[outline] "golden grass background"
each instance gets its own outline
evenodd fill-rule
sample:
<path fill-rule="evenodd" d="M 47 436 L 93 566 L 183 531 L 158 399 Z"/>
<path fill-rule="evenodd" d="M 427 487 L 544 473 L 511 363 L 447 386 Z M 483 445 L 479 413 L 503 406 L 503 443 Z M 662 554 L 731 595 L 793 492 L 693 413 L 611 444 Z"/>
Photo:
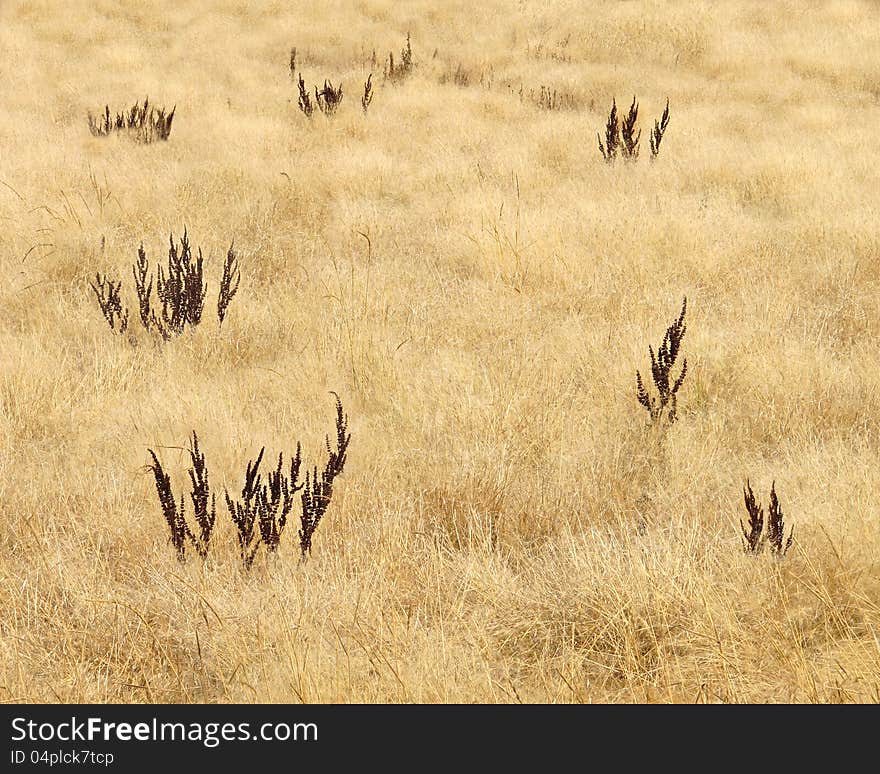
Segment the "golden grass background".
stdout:
<path fill-rule="evenodd" d="M 876 3 L 485 3 L 372 0 L 348 3 L 4 2 L 0 8 L 0 273 L 0 698 L 7 701 L 157 702 L 876 701 L 880 698 L 880 431 L 880 218 L 880 10 Z M 293 524 L 277 561 L 240 571 L 227 518 L 207 563 L 174 561 L 147 463 L 146 447 L 183 447 L 192 428 L 199 432 L 214 485 L 239 489 L 245 463 L 265 444 L 270 456 L 302 444 L 314 460 L 333 421 L 331 389 L 339 392 L 352 420 L 349 460 L 306 567 L 300 566 Z M 176 341 L 160 344 L 139 328 L 130 272 L 140 241 L 155 262 L 184 226 L 205 252 L 212 304 L 225 251 L 233 237 L 242 260 L 243 282 L 220 334 L 213 317 Z M 680 420 L 660 439 L 648 432 L 633 382 L 687 294 L 689 306 Z M 774 478 L 796 543 L 784 561 L 743 556 L 738 535 L 746 475 L 764 502 Z M 169 142 L 146 146 L 88 135 L 86 111 L 120 109 L 145 96 L 178 110 Z M 641 102 L 642 158 L 637 165 L 604 165 L 595 143 L 613 97 L 627 105 L 635 92 Z M 286 61 L 293 45 L 308 84 L 342 80 L 346 99 L 333 121 L 301 115 Z M 130 338 L 111 335 L 87 284 L 97 270 L 123 278 L 132 317 Z M 371 54 L 398 53 L 410 31 L 417 73 L 396 88 L 374 73 L 375 98 L 366 118 L 358 102 Z M 544 112 L 517 95 L 519 88 L 568 90 L 578 108 Z M 669 96 L 672 120 L 657 163 L 648 163 L 647 132 Z M 160 450 L 179 492 L 189 462 L 183 450 Z M 474 75 L 468 89 L 439 81 L 460 64 Z"/>

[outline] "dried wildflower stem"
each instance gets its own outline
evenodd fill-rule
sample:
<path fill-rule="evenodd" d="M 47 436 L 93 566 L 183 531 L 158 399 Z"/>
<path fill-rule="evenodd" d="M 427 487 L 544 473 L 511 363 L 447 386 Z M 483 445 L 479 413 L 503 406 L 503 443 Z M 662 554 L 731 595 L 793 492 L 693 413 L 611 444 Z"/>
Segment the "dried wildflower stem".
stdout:
<path fill-rule="evenodd" d="M 193 505 L 195 520 L 199 527 L 198 537 L 193 536 L 193 542 L 198 553 L 201 558 L 206 558 L 209 549 L 211 537 L 216 519 L 216 498 L 210 491 L 207 468 L 204 455 L 199 451 L 197 432 L 193 431 L 190 453 L 192 466 L 189 471 L 191 486 L 191 498 Z M 212 506 L 208 509 L 209 498 Z"/>
<path fill-rule="evenodd" d="M 635 127 L 637 121 L 639 106 L 634 95 L 630 108 L 621 125 L 620 133 L 622 138 L 621 155 L 625 160 L 635 161 L 638 157 L 641 131 L 636 132 Z"/>
<path fill-rule="evenodd" d="M 300 443 L 286 467 L 283 453 L 279 454 L 277 466 L 263 478 L 260 468 L 265 452 L 264 446 L 254 460 L 248 461 L 240 497 L 236 500 L 225 490 L 227 510 L 237 533 L 238 552 L 244 568 L 250 570 L 261 545 L 265 545 L 267 554 L 276 554 L 298 492 L 302 508 L 300 538 L 301 557 L 304 562 L 311 551 L 313 536 L 332 499 L 334 479 L 342 473 L 351 436 L 348 430 L 348 421 L 338 395 L 331 393 L 335 396 L 336 414 L 336 439 L 332 447 L 329 436 L 325 439 L 328 458 L 320 474 L 317 467 L 301 481 L 302 456 Z M 188 525 L 185 514 L 185 498 L 181 496 L 179 505 L 173 493 L 170 477 L 163 468 L 155 452 L 149 448 L 157 492 L 172 544 L 179 562 L 185 561 L 187 545 L 191 545 L 202 559 L 207 558 L 216 521 L 216 496 L 211 492 L 207 465 L 194 430 L 190 450 L 190 498 L 198 531 L 194 532 Z"/>
<path fill-rule="evenodd" d="M 395 64 L 393 53 L 389 53 L 388 62 L 384 69 L 384 79 L 393 83 L 398 84 L 404 81 L 410 76 L 414 69 L 414 61 L 410 35 L 408 32 L 405 46 L 401 52 L 399 64 Z"/>
<path fill-rule="evenodd" d="M 311 475 L 307 474 L 301 498 L 302 502 L 301 529 L 299 533 L 302 558 L 304 562 L 311 553 L 312 537 L 326 511 L 332 497 L 334 479 L 343 471 L 348 446 L 351 436 L 348 430 L 348 419 L 344 412 L 339 396 L 334 393 L 336 408 L 336 430 L 335 449 L 331 447 L 329 436 L 325 439 L 328 458 L 319 479 L 317 466 L 313 468 Z"/>
<path fill-rule="evenodd" d="M 759 553 L 763 548 L 765 538 L 763 534 L 764 522 L 764 514 L 763 507 L 758 503 L 747 479 L 743 492 L 745 507 L 749 516 L 747 526 L 740 521 L 742 533 L 743 547 L 746 552 Z"/>
<path fill-rule="evenodd" d="M 606 122 L 605 133 L 605 142 L 604 146 L 600 135 L 597 134 L 599 149 L 607 163 L 611 163 L 618 155 L 620 147 L 620 131 L 616 104 L 616 100 L 613 99 L 612 107 Z"/>
<path fill-rule="evenodd" d="M 157 140 L 168 141 L 176 107 L 166 114 L 165 108 L 155 108 L 149 104 L 149 98 L 145 98 L 143 105 L 136 103 L 126 112 L 118 113 L 112 119 L 109 106 L 105 106 L 103 114 L 97 118 L 88 112 L 88 123 L 91 134 L 98 137 L 107 136 L 113 132 L 125 132 L 137 142 L 148 144 Z"/>
<path fill-rule="evenodd" d="M 639 371 L 637 371 L 637 400 L 648 411 L 652 422 L 657 422 L 665 415 L 670 424 L 677 419 L 677 395 L 687 372 L 687 359 L 683 359 L 681 371 L 673 382 L 670 376 L 681 348 L 681 343 L 686 331 L 686 326 L 684 321 L 687 308 L 687 299 L 684 298 L 680 315 L 667 329 L 660 347 L 655 355 L 653 348 L 649 346 L 652 378 L 657 393 L 656 397 L 649 395 Z"/>
<path fill-rule="evenodd" d="M 769 513 L 765 523 L 763 507 L 758 503 L 747 478 L 746 484 L 743 490 L 745 507 L 749 516 L 747 525 L 740 521 L 744 552 L 754 554 L 761 553 L 768 544 L 773 556 L 784 557 L 793 543 L 793 526 L 789 533 L 789 537 L 785 538 L 785 527 L 782 509 L 775 488 L 775 480 L 771 485 Z"/>
<path fill-rule="evenodd" d="M 217 305 L 218 319 L 221 327 L 226 315 L 228 306 L 238 289 L 240 282 L 240 272 L 237 259 L 233 243 L 228 250 L 221 279 Z"/>
<path fill-rule="evenodd" d="M 260 545 L 264 545 L 269 555 L 277 551 L 297 494 L 301 493 L 301 525 L 299 533 L 302 561 L 311 553 L 312 538 L 332 499 L 334 479 L 343 471 L 350 435 L 347 429 L 347 420 L 338 396 L 334 393 L 336 400 L 336 433 L 335 448 L 331 446 L 329 436 L 325 440 L 328 458 L 319 476 L 317 465 L 301 482 L 302 456 L 299 442 L 289 464 L 285 467 L 283 454 L 279 454 L 277 465 L 264 480 L 259 471 L 266 448 L 261 449 L 256 459 L 248 462 L 240 499 L 234 500 L 227 491 L 225 497 L 230 517 L 237 529 L 239 553 L 245 570 L 252 566 Z"/>
<path fill-rule="evenodd" d="M 150 276 L 149 265 L 144 248 L 142 243 L 138 250 L 138 258 L 133 267 L 133 273 L 137 295 L 138 295 L 140 316 L 142 324 L 145 328 L 149 329 L 153 320 L 150 299 L 152 290 L 153 282 L 152 276 Z"/>
<path fill-rule="evenodd" d="M 157 268 L 156 291 L 161 306 L 159 314 L 152 313 L 151 323 L 166 340 L 182 333 L 186 325 L 197 326 L 201 320 L 207 288 L 203 273 L 203 257 L 200 248 L 197 259 L 193 257 L 186 229 L 185 228 L 179 246 L 171 234 L 167 269 L 160 264 Z"/>
<path fill-rule="evenodd" d="M 366 115 L 373 98 L 372 83 L 372 74 L 370 72 L 364 86 L 364 92 L 361 101 L 362 109 L 365 115 Z"/>
<path fill-rule="evenodd" d="M 185 228 L 183 236 L 178 244 L 171 234 L 169 249 L 167 266 L 158 265 L 155 280 L 156 300 L 153 299 L 154 279 L 143 244 L 139 247 L 137 259 L 131 268 L 137 297 L 140 320 L 145 329 L 157 331 L 166 341 L 183 332 L 186 326 L 195 327 L 201 322 L 207 290 L 207 282 L 204 275 L 204 261 L 201 248 L 195 258 Z M 113 330 L 124 333 L 128 324 L 128 313 L 122 303 L 120 295 L 121 282 L 113 284 L 99 274 L 91 285 L 104 315 Z M 220 283 L 217 305 L 218 320 L 222 326 L 230 304 L 237 292 L 240 281 L 240 270 L 234 248 L 231 244 L 227 254 Z"/>
<path fill-rule="evenodd" d="M 651 161 L 655 160 L 659 152 L 660 145 L 665 134 L 669 121 L 669 101 L 667 97 L 665 109 L 659 122 L 655 120 L 654 127 L 651 133 L 650 139 Z"/>
<path fill-rule="evenodd" d="M 605 142 L 603 143 L 601 135 L 598 136 L 599 149 L 605 161 L 610 164 L 619 156 L 629 161 L 638 160 L 641 129 L 635 129 L 638 119 L 639 105 L 635 96 L 622 122 L 619 118 L 615 100 L 613 100 L 611 110 L 605 126 Z M 661 143 L 669 122 L 669 99 L 660 120 L 655 122 L 649 137 L 652 161 L 657 157 Z"/>
<path fill-rule="evenodd" d="M 164 517 L 169 528 L 170 538 L 179 562 L 185 561 L 187 542 L 191 543 L 200 557 L 204 559 L 208 553 L 216 517 L 216 506 L 215 499 L 210 493 L 208 473 L 204 455 L 199 450 L 197 434 L 193 430 L 191 446 L 189 450 L 191 465 L 189 472 L 191 487 L 190 496 L 199 530 L 197 535 L 192 532 L 187 523 L 185 516 L 185 498 L 181 495 L 179 507 L 173 494 L 170 477 L 164 470 L 156 454 L 152 449 L 147 449 L 153 461 L 150 467 L 154 474 L 157 491 Z M 212 505 L 208 508 L 209 499 Z"/>
<path fill-rule="evenodd" d="M 331 81 L 325 79 L 323 89 L 319 91 L 315 86 L 316 103 L 323 114 L 328 117 L 333 116 L 343 100 L 343 89 L 341 83 L 338 87 L 334 87 Z"/>
<path fill-rule="evenodd" d="M 300 109 L 306 117 L 311 118 L 314 111 L 314 106 L 312 103 L 310 95 L 307 89 L 306 89 L 302 74 L 300 74 L 298 80 L 299 95 L 298 100 L 298 105 Z"/>
<path fill-rule="evenodd" d="M 225 494 L 227 506 L 231 519 L 237 530 L 240 557 L 247 570 L 252 564 L 259 546 L 259 539 L 254 540 L 255 535 L 254 530 L 257 516 L 256 497 L 260 483 L 258 471 L 265 449 L 262 448 L 255 462 L 248 462 L 240 501 L 233 501 L 227 490 Z"/>
<path fill-rule="evenodd" d="M 775 480 L 771 484 L 770 503 L 767 525 L 767 540 L 771 548 L 772 553 L 777 556 L 784 556 L 793 543 L 793 535 L 794 527 L 792 526 L 788 538 L 785 538 L 785 527 L 782 510 L 775 489 Z"/>
<path fill-rule="evenodd" d="M 122 334 L 127 330 L 129 316 L 127 308 L 123 305 L 120 294 L 121 286 L 121 281 L 114 283 L 106 276 L 96 273 L 95 282 L 90 285 L 97 299 L 102 312 L 112 331 Z"/>

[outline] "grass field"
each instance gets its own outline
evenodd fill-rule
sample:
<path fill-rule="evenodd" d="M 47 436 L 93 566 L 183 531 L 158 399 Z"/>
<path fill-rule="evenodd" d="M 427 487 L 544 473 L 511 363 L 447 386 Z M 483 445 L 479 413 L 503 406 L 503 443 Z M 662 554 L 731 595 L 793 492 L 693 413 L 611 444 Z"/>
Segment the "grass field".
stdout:
<path fill-rule="evenodd" d="M 18 702 L 841 702 L 880 701 L 880 6 L 867 3 L 468 2 L 66 2 L 3 0 L 0 14 L 0 528 L 0 700 Z M 239 489 L 246 464 L 264 446 L 270 459 L 302 442 L 305 459 L 319 463 L 334 417 L 334 390 L 351 418 L 349 458 L 305 565 L 291 524 L 277 556 L 242 569 L 225 504 L 218 503 L 218 534 L 207 560 L 175 561 L 146 451 L 155 448 L 179 495 L 185 490 L 188 436 L 196 429 L 217 491 Z M 130 279 L 139 244 L 157 261 L 184 228 L 204 253 L 211 305 L 226 251 L 234 238 L 243 277 L 221 331 L 215 317 L 167 342 L 142 328 Z M 634 384 L 687 296 L 686 373 L 674 425 L 650 428 Z M 795 540 L 786 557 L 744 554 L 740 536 L 745 478 L 765 505 L 773 480 Z M 146 144 L 89 134 L 87 113 L 125 108 L 143 97 L 177 111 L 169 141 Z M 613 99 L 624 109 L 636 94 L 640 102 L 641 158 L 605 164 L 596 144 Z M 287 61 L 292 46 L 307 85 L 343 82 L 344 101 L 334 117 L 302 115 Z M 111 332 L 88 285 L 98 271 L 119 279 L 133 318 L 125 336 Z M 403 47 L 410 32 L 416 69 L 402 84 L 384 82 L 382 62 Z M 651 163 L 647 134 L 669 98 L 671 120 L 658 157 Z M 561 94 L 563 110 L 537 105 L 541 86 Z M 375 95 L 365 116 L 359 98 L 371 69 Z"/>

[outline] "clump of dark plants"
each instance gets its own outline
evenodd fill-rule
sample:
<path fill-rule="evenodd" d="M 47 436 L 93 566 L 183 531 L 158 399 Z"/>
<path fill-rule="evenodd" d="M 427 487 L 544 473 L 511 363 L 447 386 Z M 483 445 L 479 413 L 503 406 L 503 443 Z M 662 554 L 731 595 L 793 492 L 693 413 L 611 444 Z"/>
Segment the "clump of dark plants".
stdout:
<path fill-rule="evenodd" d="M 298 442 L 295 455 L 291 459 L 288 475 L 284 469 L 283 453 L 279 455 L 277 469 L 269 472 L 267 480 L 263 481 L 259 469 L 266 447 L 261 449 L 255 461 L 248 462 L 240 500 L 233 500 L 227 490 L 225 497 L 229 514 L 237 530 L 239 553 L 245 568 L 250 568 L 261 543 L 266 546 L 267 552 L 272 553 L 276 552 L 297 492 L 303 489 L 304 484 L 299 481 L 301 462 L 301 449 Z"/>
<path fill-rule="evenodd" d="M 121 281 L 114 283 L 107 277 L 97 273 L 94 283 L 89 283 L 95 294 L 102 312 L 112 331 L 122 334 L 127 330 L 128 322 L 128 310 L 123 305 L 120 294 Z"/>
<path fill-rule="evenodd" d="M 408 32 L 405 47 L 402 49 L 398 63 L 395 63 L 393 52 L 389 53 L 388 61 L 384 68 L 384 79 L 393 83 L 398 84 L 406 80 L 412 73 L 414 69 L 414 61 L 410 35 Z"/>
<path fill-rule="evenodd" d="M 599 140 L 599 149 L 607 163 L 611 163 L 619 156 L 628 160 L 637 160 L 639 150 L 638 146 L 641 132 L 636 133 L 635 128 L 638 115 L 638 105 L 634 97 L 628 112 L 620 122 L 615 100 L 613 100 L 612 107 L 605 128 L 605 141 L 604 146 L 600 135 Z"/>
<path fill-rule="evenodd" d="M 343 98 L 343 93 L 342 84 L 335 88 L 330 80 L 325 79 L 324 86 L 320 91 L 315 86 L 316 103 L 323 114 L 328 117 L 333 116 L 341 103 Z"/>
<path fill-rule="evenodd" d="M 679 317 L 667 329 L 662 342 L 655 355 L 653 348 L 649 344 L 649 352 L 651 360 L 651 375 L 657 395 L 650 395 L 638 370 L 637 373 L 637 401 L 649 412 L 651 423 L 660 422 L 664 417 L 670 424 L 677 419 L 677 395 L 687 372 L 687 359 L 683 360 L 680 373 L 673 381 L 672 372 L 681 349 L 681 343 L 686 331 L 685 319 L 687 301 L 685 297 Z"/>
<path fill-rule="evenodd" d="M 491 66 L 487 68 L 466 67 L 459 61 L 454 68 L 447 66 L 440 74 L 438 80 L 441 85 L 452 84 L 460 88 L 467 88 L 478 85 L 487 90 L 491 90 L 494 82 L 494 71 Z M 519 89 L 520 99 L 524 100 L 523 90 Z M 531 91 L 528 96 L 534 97 Z M 512 88 L 509 83 L 507 87 Z"/>
<path fill-rule="evenodd" d="M 329 79 L 325 79 L 323 88 L 314 87 L 315 100 L 313 101 L 300 73 L 298 80 L 299 95 L 298 100 L 298 106 L 305 116 L 309 118 L 314 114 L 316 108 L 324 115 L 329 117 L 335 114 L 343 99 L 343 93 L 342 84 L 335 88 Z M 362 100 L 362 108 L 364 104 Z"/>
<path fill-rule="evenodd" d="M 785 539 L 785 527 L 782 510 L 775 489 L 775 480 L 771 486 L 769 510 L 765 528 L 765 520 L 763 507 L 758 503 L 747 479 L 743 492 L 745 506 L 749 517 L 747 526 L 740 521 L 742 536 L 743 548 L 746 553 L 759 554 L 769 545 L 772 554 L 778 557 L 784 556 L 793 543 L 793 526 Z"/>
<path fill-rule="evenodd" d="M 140 320 L 145 329 L 158 332 L 165 341 L 183 333 L 187 326 L 194 327 L 201 323 L 208 286 L 204 273 L 204 261 L 201 248 L 194 257 L 186 229 L 180 241 L 176 243 L 172 233 L 170 240 L 167 266 L 158 264 L 155 276 L 151 270 L 143 245 L 139 246 L 137 259 L 132 268 Z M 97 275 L 97 285 L 92 285 L 102 310 L 112 329 L 123 332 L 127 326 L 128 314 L 120 295 L 121 282 L 112 283 Z M 219 324 L 224 321 L 228 307 L 239 287 L 240 275 L 236 253 L 231 245 L 226 257 L 218 295 L 217 309 Z"/>
<path fill-rule="evenodd" d="M 570 34 L 563 38 L 558 40 L 553 44 L 548 44 L 541 41 L 535 45 L 527 43 L 526 53 L 529 58 L 540 60 L 551 60 L 562 63 L 570 63 L 572 60 L 571 54 L 567 50 L 571 40 Z"/>
<path fill-rule="evenodd" d="M 553 111 L 570 110 L 576 109 L 578 102 L 576 97 L 572 92 L 565 90 L 561 90 L 547 86 L 541 85 L 539 91 L 529 90 L 529 98 L 536 107 L 543 110 Z"/>
<path fill-rule="evenodd" d="M 165 340 L 182 333 L 187 324 L 195 328 L 201 321 L 207 288 L 203 270 L 203 256 L 199 247 L 197 259 L 193 256 L 186 229 L 178 246 L 171 234 L 167 270 L 160 263 L 157 267 L 156 294 L 161 305 L 157 316 L 156 308 L 150 310 L 151 302 L 148 290 L 141 285 L 137 285 L 139 304 L 149 310 L 151 322 Z M 137 263 L 134 268 L 135 282 L 140 276 Z"/>
<path fill-rule="evenodd" d="M 336 409 L 336 436 L 334 444 L 326 437 L 327 460 L 321 469 L 316 465 L 300 479 L 303 460 L 299 442 L 289 464 L 285 464 L 283 453 L 279 455 L 277 465 L 264 476 L 260 470 L 265 452 L 264 446 L 255 459 L 247 462 L 240 498 L 233 498 L 226 489 L 225 498 L 229 517 L 236 531 L 238 553 L 245 569 L 250 569 L 262 544 L 268 554 L 276 554 L 298 495 L 301 509 L 299 539 L 301 561 L 306 561 L 311 553 L 313 535 L 326 512 L 332 498 L 335 479 L 343 471 L 351 435 L 348 431 L 348 421 L 339 398 L 334 392 Z M 201 558 L 206 558 L 215 521 L 215 496 L 210 490 L 204 456 L 199 453 L 195 431 L 191 451 L 192 466 L 190 470 L 191 498 L 199 531 L 197 535 L 190 530 L 184 515 L 184 499 L 182 495 L 179 507 L 173 494 L 169 476 L 164 472 L 155 453 L 149 449 L 161 507 L 170 531 L 171 541 L 179 561 L 185 561 L 187 544 L 192 544 Z M 212 506 L 208 512 L 209 497 Z"/>
<path fill-rule="evenodd" d="M 459 62 L 452 76 L 452 80 L 455 85 L 461 88 L 467 88 L 470 84 L 471 76 L 469 72 L 463 68 L 462 64 Z"/>
<path fill-rule="evenodd" d="M 472 73 L 459 62 L 453 70 L 449 68 L 443 71 L 439 77 L 439 83 L 443 84 L 452 83 L 461 88 L 466 88 L 471 85 L 472 77 Z"/>
<path fill-rule="evenodd" d="M 108 105 L 102 114 L 97 117 L 88 112 L 88 122 L 91 135 L 99 137 L 107 136 L 114 132 L 125 133 L 137 142 L 147 144 L 158 140 L 167 141 L 169 137 L 176 107 L 167 113 L 164 107 L 158 108 L 151 106 L 147 97 L 142 104 L 136 103 L 128 110 L 112 116 Z"/>
<path fill-rule="evenodd" d="M 626 114 L 621 120 L 614 99 L 605 128 L 605 139 L 604 144 L 601 135 L 597 137 L 600 152 L 607 163 L 611 163 L 619 157 L 629 161 L 635 161 L 639 155 L 639 145 L 641 134 L 641 129 L 637 130 L 636 125 L 638 118 L 639 106 L 635 96 Z M 666 108 L 659 122 L 656 121 L 650 137 L 651 159 L 655 159 L 668 124 L 669 116 L 669 104 L 667 99 Z"/>
<path fill-rule="evenodd" d="M 216 519 L 216 499 L 210 492 L 207 468 L 204 455 L 200 453 L 197 435 L 194 430 L 189 451 L 191 462 L 189 473 L 190 481 L 190 497 L 198 530 L 196 534 L 191 530 L 185 516 L 185 496 L 181 494 L 179 507 L 174 496 L 169 475 L 163 469 L 153 449 L 147 449 L 153 461 L 150 466 L 155 478 L 157 492 L 164 517 L 169 529 L 171 543 L 180 562 L 185 562 L 187 545 L 192 545 L 198 554 L 203 560 L 207 556 Z M 208 508 L 209 498 L 211 507 Z"/>

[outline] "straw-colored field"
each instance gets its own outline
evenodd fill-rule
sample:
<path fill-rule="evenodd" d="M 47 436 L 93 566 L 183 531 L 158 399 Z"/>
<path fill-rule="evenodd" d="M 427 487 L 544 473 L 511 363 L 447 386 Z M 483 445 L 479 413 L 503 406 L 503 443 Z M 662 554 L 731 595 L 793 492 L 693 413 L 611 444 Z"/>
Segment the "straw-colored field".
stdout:
<path fill-rule="evenodd" d="M 876 3 L 462 2 L 51 2 L 4 0 L 0 12 L 0 590 L 0 700 L 58 702 L 373 702 L 880 701 L 880 9 Z M 265 445 L 270 459 L 302 442 L 308 464 L 320 464 L 334 415 L 331 389 L 341 396 L 352 426 L 348 461 L 305 566 L 299 560 L 296 511 L 273 562 L 261 550 L 250 573 L 242 569 L 222 490 L 239 493 L 246 463 Z M 204 253 L 209 286 L 204 323 L 167 343 L 140 326 L 131 270 L 140 243 L 155 263 L 184 228 Z M 146 450 L 156 448 L 179 497 L 188 481 L 185 446 L 196 429 L 219 497 L 217 535 L 207 561 L 175 561 Z M 686 295 L 689 303 L 678 421 L 662 431 L 649 429 L 634 386 Z M 795 541 L 786 558 L 744 555 L 739 535 L 746 476 L 765 506 L 773 479 Z M 169 141 L 146 145 L 89 134 L 87 112 L 120 110 L 145 97 L 177 111 Z M 624 108 L 639 96 L 642 153 L 637 163 L 604 164 L 596 144 L 613 98 Z M 287 60 L 294 45 L 306 84 L 343 83 L 344 101 L 333 119 L 301 114 Z M 132 319 L 126 336 L 112 334 L 88 285 L 98 271 L 121 281 Z M 243 278 L 221 332 L 213 308 L 223 257 L 234 238 Z M 411 32 L 416 72 L 399 86 L 382 81 L 382 63 Z M 669 98 L 671 119 L 657 162 L 651 163 L 647 134 Z M 534 104 L 542 86 L 556 90 L 566 109 L 549 111 Z M 372 67 L 375 96 L 365 117 L 359 97 Z"/>

